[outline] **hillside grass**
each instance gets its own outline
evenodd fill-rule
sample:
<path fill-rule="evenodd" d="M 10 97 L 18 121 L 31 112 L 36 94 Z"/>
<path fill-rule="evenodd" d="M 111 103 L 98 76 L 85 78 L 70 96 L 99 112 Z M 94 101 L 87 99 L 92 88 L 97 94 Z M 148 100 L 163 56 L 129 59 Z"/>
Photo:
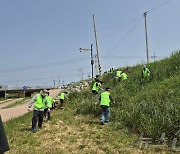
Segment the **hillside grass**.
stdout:
<path fill-rule="evenodd" d="M 121 68 L 122 70 L 126 72 L 128 76 L 128 80 L 122 82 L 118 82 L 108 74 L 103 75 L 102 77 L 103 83 L 104 81 L 103 87 L 110 87 L 111 96 L 114 100 L 111 105 L 111 121 L 117 124 L 116 129 L 117 131 L 123 127 L 128 127 L 132 132 L 143 133 L 147 137 L 151 137 L 155 142 L 164 132 L 169 141 L 170 144 L 171 140 L 175 135 L 178 130 L 180 130 L 180 90 L 180 52 L 178 51 L 174 53 L 173 52 L 172 56 L 159 61 L 152 63 L 150 63 L 146 66 L 151 70 L 151 75 L 149 79 L 142 79 L 141 74 L 142 69 L 142 65 L 137 65 L 133 67 Z M 82 93 L 74 93 L 70 95 L 71 100 L 77 107 L 77 114 L 87 114 L 94 115 L 95 118 L 100 115 L 99 105 L 94 105 L 98 100 L 100 95 L 98 96 L 93 96 L 91 93 L 91 89 L 80 92 Z"/>
<path fill-rule="evenodd" d="M 129 78 L 124 82 L 116 82 L 109 74 L 103 75 L 103 79 L 104 83 L 103 87 L 107 86 L 111 88 L 111 94 L 114 100 L 114 101 L 111 105 L 111 121 L 108 125 L 100 126 L 100 113 L 101 113 L 99 104 L 95 104 L 99 100 L 99 95 L 97 96 L 92 95 L 91 89 L 87 89 L 80 92 L 74 92 L 69 94 L 69 99 L 64 110 L 52 110 L 52 119 L 48 122 L 43 122 L 43 128 L 34 133 L 31 132 L 31 124 L 32 112 L 28 113 L 21 117 L 7 121 L 4 125 L 11 149 L 8 153 L 23 153 L 51 153 L 55 154 L 80 153 L 104 153 L 108 154 L 115 153 L 135 154 L 144 153 L 172 153 L 171 148 L 167 147 L 156 147 L 150 144 L 146 150 L 139 149 L 140 133 L 144 133 L 146 137 L 151 137 L 155 141 L 158 139 L 163 131 L 168 138 L 170 144 L 175 133 L 179 130 L 180 122 L 179 94 L 180 80 L 180 66 L 179 64 L 180 54 L 179 52 L 170 57 L 158 62 L 148 64 L 148 67 L 151 71 L 151 76 L 149 80 L 141 80 L 141 72 L 142 66 L 138 65 L 133 67 L 125 68 Z"/>
<path fill-rule="evenodd" d="M 10 151 L 6 153 L 16 153 L 20 154 L 29 153 L 56 153 L 60 154 L 75 153 L 103 153 L 125 153 L 129 154 L 133 153 L 137 154 L 145 152 L 146 154 L 151 152 L 147 150 L 138 150 L 139 142 L 139 138 L 137 135 L 130 132 L 126 129 L 121 129 L 116 131 L 109 125 L 101 126 L 98 119 L 90 116 L 86 116 L 76 115 L 74 110 L 66 106 L 66 110 L 52 110 L 52 120 L 43 123 L 43 128 L 39 130 L 38 129 L 36 133 L 32 133 L 31 128 L 31 124 L 32 112 L 29 113 L 21 117 L 7 121 L 4 125 L 9 142 L 10 146 Z"/>

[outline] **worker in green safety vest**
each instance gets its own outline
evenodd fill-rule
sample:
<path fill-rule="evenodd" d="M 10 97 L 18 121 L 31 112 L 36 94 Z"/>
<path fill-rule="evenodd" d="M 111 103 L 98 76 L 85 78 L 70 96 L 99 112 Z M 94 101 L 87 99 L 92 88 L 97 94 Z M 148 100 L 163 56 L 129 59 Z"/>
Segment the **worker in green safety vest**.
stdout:
<path fill-rule="evenodd" d="M 113 78 L 115 77 L 114 65 L 111 69 L 110 67 L 109 73 L 110 71 L 110 77 Z"/>
<path fill-rule="evenodd" d="M 150 70 L 145 66 L 147 65 L 143 65 L 142 76 L 144 78 L 149 78 L 150 74 Z"/>
<path fill-rule="evenodd" d="M 127 80 L 127 76 L 128 77 L 126 73 L 124 72 L 122 72 L 120 76 L 121 80 L 122 81 Z"/>
<path fill-rule="evenodd" d="M 44 110 L 47 106 L 48 105 L 46 99 L 47 94 L 48 96 L 48 92 L 47 90 L 43 90 L 38 94 L 37 94 L 33 97 L 29 103 L 28 110 L 29 111 L 34 103 L 33 117 L 32 120 L 32 131 L 35 132 L 36 132 L 36 127 L 37 121 L 38 119 L 38 126 L 41 130 L 42 126 L 43 119 L 44 111 Z"/>
<path fill-rule="evenodd" d="M 44 110 L 44 117 L 47 118 L 47 121 L 50 120 L 51 114 L 50 114 L 52 107 L 53 102 L 53 98 L 49 95 L 51 93 L 48 92 L 48 96 L 46 96 L 47 106 Z"/>
<path fill-rule="evenodd" d="M 61 92 L 59 96 L 60 98 L 60 109 L 63 109 L 65 104 L 65 99 L 67 99 L 66 95 L 67 93 L 67 92 Z"/>
<path fill-rule="evenodd" d="M 121 70 L 117 70 L 116 73 L 116 81 L 118 81 L 120 79 L 122 71 Z"/>
<path fill-rule="evenodd" d="M 113 101 L 110 95 L 110 91 L 109 93 L 110 88 L 106 88 L 105 91 L 106 92 L 101 93 L 100 99 L 101 113 L 101 124 L 103 125 L 109 122 L 110 112 L 110 102 Z"/>
<path fill-rule="evenodd" d="M 99 79 L 97 80 L 93 83 L 92 92 L 92 93 L 96 95 L 96 93 L 97 95 L 99 91 L 103 89 L 101 88 L 103 81 L 100 81 Z"/>

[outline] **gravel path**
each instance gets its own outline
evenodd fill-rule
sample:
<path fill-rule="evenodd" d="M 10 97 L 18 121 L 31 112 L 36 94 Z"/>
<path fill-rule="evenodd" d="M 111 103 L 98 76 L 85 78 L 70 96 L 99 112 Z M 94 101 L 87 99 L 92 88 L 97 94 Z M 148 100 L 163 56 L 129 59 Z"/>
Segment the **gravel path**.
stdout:
<path fill-rule="evenodd" d="M 10 119 L 23 115 L 28 112 L 28 102 L 24 104 L 17 106 L 16 106 L 12 108 L 2 109 L 2 108 L 18 101 L 24 99 L 22 98 L 18 98 L 20 99 L 16 99 L 2 104 L 0 104 L 0 114 L 3 122 L 8 121 Z M 62 89 L 52 89 L 54 90 L 50 90 L 50 97 L 51 95 L 54 99 L 56 97 L 61 90 Z"/>

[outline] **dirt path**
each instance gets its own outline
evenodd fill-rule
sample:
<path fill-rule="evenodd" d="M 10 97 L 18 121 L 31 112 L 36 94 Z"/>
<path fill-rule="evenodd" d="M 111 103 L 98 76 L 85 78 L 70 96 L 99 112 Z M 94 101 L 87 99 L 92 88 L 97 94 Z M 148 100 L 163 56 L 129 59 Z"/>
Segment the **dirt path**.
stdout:
<path fill-rule="evenodd" d="M 10 101 L 0 104 L 0 109 L 1 109 L 9 105 L 19 101 L 24 99 L 22 98 L 16 98 L 18 99 L 14 99 Z"/>
<path fill-rule="evenodd" d="M 0 111 L 1 117 L 3 122 L 8 121 L 10 119 L 23 115 L 28 112 L 28 102 L 22 105 L 16 106 L 12 108 L 2 109 L 2 108 L 6 106 L 14 103 L 20 100 L 22 100 L 22 98 L 18 98 L 20 99 L 16 99 L 6 103 L 0 104 Z M 50 90 L 50 97 L 51 95 L 54 99 L 56 97 L 61 90 L 62 89 L 52 89 L 54 90 Z"/>
<path fill-rule="evenodd" d="M 0 104 L 4 103 L 13 99 L 8 99 L 6 100 L 0 101 Z"/>

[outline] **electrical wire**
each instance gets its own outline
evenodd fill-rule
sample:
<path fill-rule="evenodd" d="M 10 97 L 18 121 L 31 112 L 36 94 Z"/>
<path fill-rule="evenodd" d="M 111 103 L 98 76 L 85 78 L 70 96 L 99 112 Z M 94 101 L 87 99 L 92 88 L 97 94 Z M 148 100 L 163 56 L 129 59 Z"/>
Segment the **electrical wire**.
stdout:
<path fill-rule="evenodd" d="M 140 16 L 139 16 L 135 18 L 134 19 L 127 22 L 123 24 L 124 25 L 120 27 L 116 30 L 110 34 L 105 37 L 104 36 L 101 40 L 100 38 L 101 41 L 110 37 L 114 35 L 114 34 L 118 34 L 116 33 L 118 32 L 124 28 L 125 28 L 130 25 L 134 22 L 140 19 L 141 17 L 142 19 L 142 15 Z"/>
<path fill-rule="evenodd" d="M 53 79 L 57 79 L 65 77 L 72 77 L 82 75 L 79 73 L 77 74 L 66 75 L 58 76 L 50 77 L 42 78 L 38 78 L 26 80 L 22 80 L 10 81 L 0 82 L 1 84 L 8 83 L 13 83 L 24 82 L 35 81 L 42 80 Z M 90 74 L 88 73 L 82 73 L 85 74 Z"/>
<path fill-rule="evenodd" d="M 51 63 L 47 64 L 43 64 L 31 66 L 23 67 L 16 68 L 0 69 L 0 73 L 14 72 L 21 71 L 26 71 L 36 69 L 40 69 L 44 68 L 57 66 L 62 65 L 74 63 L 82 61 L 89 59 L 89 57 L 81 57 L 83 58 L 78 58 L 67 60 L 63 60 L 65 61 Z"/>
<path fill-rule="evenodd" d="M 111 53 L 114 52 L 115 49 L 126 39 L 131 32 L 135 29 L 138 24 L 142 21 L 143 17 L 141 17 L 131 28 L 122 38 L 118 43 L 118 44 L 115 45 L 111 51 Z"/>
<path fill-rule="evenodd" d="M 155 7 L 147 11 L 149 13 L 153 12 L 164 6 L 166 4 L 170 2 L 172 0 L 168 0 Z"/>

